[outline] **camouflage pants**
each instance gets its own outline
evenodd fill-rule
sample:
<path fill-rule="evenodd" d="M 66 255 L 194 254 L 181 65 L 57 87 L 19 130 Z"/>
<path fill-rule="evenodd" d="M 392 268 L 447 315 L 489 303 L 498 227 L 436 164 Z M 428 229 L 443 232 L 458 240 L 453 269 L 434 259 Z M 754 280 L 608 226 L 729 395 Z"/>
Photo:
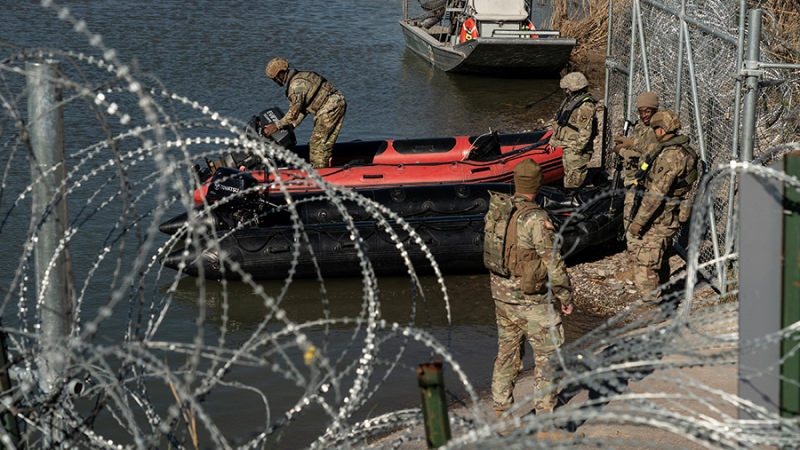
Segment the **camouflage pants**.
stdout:
<path fill-rule="evenodd" d="M 535 365 L 534 370 L 534 407 L 537 412 L 551 412 L 556 405 L 558 380 L 553 377 L 547 365 L 557 348 L 563 344 L 564 338 L 560 315 L 549 305 L 523 305 L 509 304 L 495 299 L 497 326 L 498 324 L 498 354 L 495 359 L 492 383 L 493 406 L 496 411 L 506 411 L 514 402 L 513 391 L 517 377 L 522 369 L 523 346 L 520 341 L 524 336 L 533 348 Z"/>
<path fill-rule="evenodd" d="M 563 183 L 565 188 L 577 188 L 583 185 L 588 172 L 588 165 L 592 157 L 592 151 L 591 146 L 587 151 L 586 149 L 574 150 L 569 147 L 563 147 L 562 161 L 565 173 Z"/>
<path fill-rule="evenodd" d="M 633 187 L 629 187 L 625 194 L 623 215 L 624 227 L 625 230 L 628 230 L 631 222 L 630 214 L 633 207 L 634 200 L 636 196 Z"/>
<path fill-rule="evenodd" d="M 339 94 L 333 94 L 320 109 L 315 116 L 314 127 L 309 142 L 310 161 L 314 168 L 323 168 L 329 166 L 329 161 L 333 153 L 333 147 L 340 132 L 345 115 L 347 105 L 344 97 Z"/>
<path fill-rule="evenodd" d="M 669 264 L 669 256 L 673 238 L 677 234 L 675 230 L 668 229 L 650 228 L 642 238 L 637 238 L 628 233 L 626 237 L 628 253 L 633 269 L 634 280 L 641 295 L 652 294 L 654 298 L 660 297 L 661 291 L 659 286 L 669 280 L 670 271 Z"/>

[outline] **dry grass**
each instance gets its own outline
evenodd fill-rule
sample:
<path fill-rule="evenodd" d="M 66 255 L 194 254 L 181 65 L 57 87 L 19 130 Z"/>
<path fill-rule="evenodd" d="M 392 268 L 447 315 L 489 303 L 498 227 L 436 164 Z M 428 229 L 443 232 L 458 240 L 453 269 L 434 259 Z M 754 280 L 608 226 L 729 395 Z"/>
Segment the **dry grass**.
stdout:
<path fill-rule="evenodd" d="M 553 15 L 552 20 L 553 28 L 561 31 L 562 36 L 576 38 L 577 42 L 570 65 L 565 72 L 575 70 L 588 71 L 587 65 L 602 63 L 605 53 L 608 31 L 608 16 L 609 0 L 588 0 L 585 6 L 586 11 L 568 11 L 568 5 L 573 0 L 553 0 Z M 800 0 L 753 0 L 748 2 L 748 8 L 763 8 L 762 34 L 768 53 L 779 57 L 788 63 L 800 63 L 800 9 Z M 631 0 L 618 0 L 614 2 L 615 16 L 620 16 L 621 12 L 631 7 Z M 569 16 L 583 18 L 574 20 Z"/>
<path fill-rule="evenodd" d="M 800 63 L 800 3 L 796 0 L 763 0 L 749 2 L 748 7 L 754 8 L 759 7 L 763 8 L 762 29 L 762 35 L 767 38 L 767 52 L 782 59 L 788 63 Z"/>
<path fill-rule="evenodd" d="M 574 20 L 569 17 L 568 3 L 573 3 L 569 0 L 553 0 L 553 14 L 552 21 L 554 29 L 560 30 L 563 36 L 572 37 L 577 39 L 576 51 L 580 51 L 605 49 L 607 37 L 609 0 L 589 0 L 585 6 L 588 11 L 573 12 L 573 16 L 585 17 L 580 20 Z M 615 9 L 630 8 L 630 0 L 616 2 Z"/>
<path fill-rule="evenodd" d="M 571 11 L 567 8 L 569 3 L 574 3 L 570 0 L 553 0 L 553 13 L 552 20 L 553 28 L 561 31 L 561 36 L 576 38 L 577 42 L 568 65 L 564 70 L 563 74 L 576 70 L 580 71 L 586 75 L 592 87 L 602 88 L 604 80 L 604 65 L 608 32 L 608 18 L 609 0 L 588 0 L 582 11 Z M 617 0 L 614 4 L 615 11 L 622 11 L 631 7 L 630 0 Z M 582 19 L 575 20 L 570 17 L 582 17 Z"/>

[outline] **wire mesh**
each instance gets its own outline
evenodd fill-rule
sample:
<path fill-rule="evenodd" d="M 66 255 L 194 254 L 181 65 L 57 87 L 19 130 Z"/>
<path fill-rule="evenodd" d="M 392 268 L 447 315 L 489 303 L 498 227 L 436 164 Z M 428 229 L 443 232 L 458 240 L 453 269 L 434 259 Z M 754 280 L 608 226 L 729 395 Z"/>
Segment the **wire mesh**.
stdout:
<path fill-rule="evenodd" d="M 283 164 L 315 172 L 294 154 L 265 141 L 245 139 L 243 123 L 166 88 L 146 74 L 137 74 L 66 8 L 43 1 L 91 42 L 92 53 L 4 46 L 0 67 L 4 116 L 0 136 L 3 172 L 0 209 L 4 262 L 2 316 L 13 386 L 6 392 L 0 413 L 10 412 L 21 425 L 23 445 L 32 448 L 267 448 L 279 445 L 287 429 L 313 430 L 310 448 L 423 448 L 420 409 L 400 409 L 374 416 L 364 409 L 395 372 L 411 374 L 422 356 L 441 358 L 464 392 L 451 410 L 452 448 L 554 448 L 579 446 L 603 448 L 681 447 L 736 448 L 797 446 L 800 436 L 797 419 L 782 417 L 717 386 L 720 381 L 738 381 L 737 354 L 758 352 L 776 342 L 794 342 L 791 352 L 797 352 L 800 323 L 742 343 L 738 338 L 735 188 L 741 172 L 780 181 L 789 189 L 800 189 L 799 180 L 763 166 L 800 147 L 796 139 L 797 78 L 778 70 L 767 70 L 765 80 L 790 80 L 764 86 L 759 108 L 756 163 L 734 162 L 735 70 L 738 46 L 716 35 L 736 32 L 737 13 L 726 1 L 686 3 L 686 14 L 719 31 L 715 34 L 696 27 L 686 27 L 695 69 L 677 63 L 680 25 L 667 8 L 681 9 L 675 1 L 658 4 L 644 0 L 640 4 L 651 91 L 659 92 L 663 108 L 677 108 L 695 144 L 702 134 L 708 173 L 698 187 L 686 245 L 686 272 L 670 281 L 663 298 L 641 298 L 599 327 L 559 351 L 552 365 L 561 377 L 562 406 L 549 415 L 525 414 L 527 395 L 514 406 L 512 422 L 497 421 L 485 398 L 477 391 L 448 346 L 451 332 L 431 326 L 431 315 L 451 316 L 449 292 L 440 273 L 436 278 L 437 299 L 422 286 L 413 264 L 407 264 L 406 321 L 388 320 L 376 278 L 344 200 L 363 206 L 397 243 L 397 253 L 407 261 L 407 244 L 425 245 L 407 226 L 411 241 L 402 241 L 388 221 L 405 222 L 379 204 L 316 179 L 324 197 L 341 211 L 361 259 L 361 306 L 349 315 L 337 312 L 331 283 L 318 276 L 316 291 L 299 306 L 285 302 L 294 280 L 291 265 L 285 279 L 269 290 L 231 264 L 261 306 L 252 332 L 243 339 L 230 337 L 239 325 L 230 286 L 201 278 L 184 279 L 162 266 L 162 256 L 187 241 L 197 241 L 212 231 L 202 217 L 192 217 L 180 238 L 159 238 L 158 223 L 180 211 L 193 211 L 190 189 L 199 181 L 192 167 L 195 160 L 243 146 L 262 158 L 273 174 Z M 71 216 L 61 243 L 83 248 L 84 260 L 75 260 L 72 334 L 54 342 L 41 341 L 43 300 L 33 264 L 39 227 L 50 215 L 30 216 L 30 192 L 39 179 L 30 179 L 25 161 L 30 155 L 24 90 L 25 64 L 54 58 L 65 62 L 63 75 L 51 81 L 62 89 L 66 112 L 98 123 L 98 141 L 67 154 L 66 198 L 54 197 L 50 205 L 69 200 Z M 629 116 L 631 97 L 646 89 L 642 51 L 633 58 L 633 90 L 628 90 L 632 14 L 616 17 L 609 55 L 608 113 L 613 127 Z M 217 423 L 222 415 L 254 415 L 243 399 L 258 405 L 260 426 L 233 435 Z M 286 196 L 294 227 L 293 265 L 307 246 L 308 236 L 284 185 L 274 187 Z M 53 383 L 40 376 L 43 359 L 55 359 L 64 368 Z M 722 294 L 707 293 L 697 285 L 701 276 L 727 283 Z M 211 410 L 207 399 L 215 396 L 230 399 L 225 411 Z M 15 447 L 11 431 L 3 428 L 0 437 L 7 448 Z M 175 319 L 179 310 L 189 310 L 195 321 L 187 324 Z M 275 409 L 275 399 L 289 398 L 290 407 Z M 677 440 L 654 443 L 658 431 Z M 738 410 L 745 410 L 756 420 L 738 420 Z M 219 239 L 206 243 L 219 252 Z"/>
<path fill-rule="evenodd" d="M 635 121 L 635 98 L 640 93 L 648 90 L 659 94 L 660 108 L 677 111 L 683 123 L 682 133 L 691 136 L 691 143 L 699 153 L 707 169 L 740 157 L 739 145 L 734 145 L 740 130 L 736 125 L 737 113 L 737 80 L 741 80 L 737 66 L 744 57 L 744 50 L 738 43 L 740 10 L 729 2 L 703 1 L 693 2 L 634 0 L 631 8 L 615 9 L 609 49 L 608 117 L 612 125 L 607 131 L 611 136 L 624 119 Z M 797 99 L 800 86 L 792 69 L 766 69 L 763 75 L 765 88 L 760 93 L 755 157 L 763 153 L 766 148 L 796 138 Z M 712 226 L 702 246 L 703 261 L 709 261 L 735 250 L 735 223 L 731 223 L 736 187 L 735 183 L 721 190 L 714 202 Z M 720 289 L 724 289 L 727 268 L 717 265 L 707 266 L 706 277 Z M 761 53 L 763 62 L 781 62 L 765 50 Z M 634 25 L 630 13 L 635 7 L 640 11 Z M 605 166 L 611 167 L 612 160 L 608 158 Z"/>

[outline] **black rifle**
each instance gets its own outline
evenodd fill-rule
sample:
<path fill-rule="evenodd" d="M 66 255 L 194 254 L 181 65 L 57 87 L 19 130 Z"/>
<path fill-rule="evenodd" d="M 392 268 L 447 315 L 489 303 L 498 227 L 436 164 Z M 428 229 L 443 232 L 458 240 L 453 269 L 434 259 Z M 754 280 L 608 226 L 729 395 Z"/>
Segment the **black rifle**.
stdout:
<path fill-rule="evenodd" d="M 619 189 L 621 175 L 624 170 L 622 166 L 622 160 L 619 153 L 615 153 L 614 164 L 613 162 L 614 169 L 614 173 L 612 179 L 612 189 Z M 623 126 L 623 136 L 628 137 L 632 123 L 626 119 Z"/>
<path fill-rule="evenodd" d="M 613 165 L 614 169 L 611 188 L 613 192 L 611 204 L 613 209 L 615 197 L 616 199 L 617 192 L 622 186 L 621 180 L 623 171 L 625 170 L 622 163 L 622 159 L 619 153 L 615 153 Z M 632 123 L 631 121 L 626 119 L 623 126 L 623 136 L 628 137 Z M 623 225 L 623 229 L 619 230 L 617 238 L 621 241 L 623 240 L 627 230 Z"/>
<path fill-rule="evenodd" d="M 661 143 L 656 150 L 653 151 L 640 166 L 634 176 L 633 184 L 632 188 L 634 193 L 634 197 L 632 206 L 628 220 L 628 227 L 632 223 L 637 214 L 644 195 L 644 181 L 650 168 L 664 147 L 664 143 Z"/>

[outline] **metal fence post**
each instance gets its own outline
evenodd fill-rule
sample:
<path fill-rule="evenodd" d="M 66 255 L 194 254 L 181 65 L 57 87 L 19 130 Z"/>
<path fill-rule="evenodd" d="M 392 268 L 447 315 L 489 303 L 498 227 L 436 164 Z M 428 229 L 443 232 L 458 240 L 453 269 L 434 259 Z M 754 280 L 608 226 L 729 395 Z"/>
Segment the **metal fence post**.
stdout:
<path fill-rule="evenodd" d="M 64 120 L 61 90 L 55 82 L 60 76 L 60 64 L 56 61 L 49 60 L 42 63 L 26 63 L 28 98 L 28 133 L 32 149 L 31 162 L 32 186 L 32 219 L 36 226 L 34 252 L 37 302 L 40 308 L 40 354 L 37 358 L 38 374 L 41 388 L 49 392 L 64 375 L 66 360 L 64 345 L 71 331 L 73 287 L 71 276 L 71 264 L 65 236 L 68 219 L 66 192 L 64 184 L 66 173 L 65 163 Z M 61 431 L 63 424 L 57 419 L 49 425 L 53 428 L 44 431 L 46 443 L 59 445 L 63 438 Z"/>
<path fill-rule="evenodd" d="M 756 112 L 759 90 L 759 78 L 761 73 L 759 69 L 761 24 L 761 9 L 755 9 L 750 11 L 749 15 L 747 47 L 747 54 L 743 70 L 745 78 L 745 88 L 741 143 L 742 147 L 741 156 L 741 161 L 751 161 L 753 157 L 756 121 Z"/>
<path fill-rule="evenodd" d="M 430 449 L 441 447 L 446 444 L 451 436 L 445 394 L 444 380 L 441 361 L 436 360 L 432 363 L 426 364 L 420 364 L 417 374 L 417 378 L 420 391 L 427 444 Z"/>
<path fill-rule="evenodd" d="M 49 60 L 42 63 L 26 63 L 28 94 L 28 133 L 32 148 L 31 163 L 32 185 L 32 217 L 37 226 L 34 253 L 37 287 L 36 292 L 41 314 L 39 371 L 40 385 L 45 391 L 50 391 L 64 375 L 65 362 L 64 344 L 71 331 L 73 287 L 71 277 L 71 265 L 67 244 L 64 240 L 68 219 L 66 192 L 64 184 L 66 173 L 65 162 L 64 119 L 61 90 L 55 82 L 61 74 L 59 61 Z M 56 421 L 51 432 L 45 431 L 47 442 L 60 443 L 62 425 Z"/>
<path fill-rule="evenodd" d="M 784 257 L 783 272 L 783 287 L 781 309 L 781 327 L 785 328 L 800 321 L 800 259 L 800 236 L 797 231 L 800 227 L 800 194 L 795 188 L 787 187 L 784 193 L 786 209 L 789 213 L 783 212 L 783 253 Z M 799 336 L 797 332 L 792 336 L 786 336 L 781 343 L 781 355 L 783 362 L 781 369 L 782 378 L 780 387 L 781 395 L 781 413 L 783 417 L 792 418 L 800 417 L 800 354 L 793 350 Z M 786 174 L 800 179 L 800 152 L 788 154 L 784 162 Z"/>

